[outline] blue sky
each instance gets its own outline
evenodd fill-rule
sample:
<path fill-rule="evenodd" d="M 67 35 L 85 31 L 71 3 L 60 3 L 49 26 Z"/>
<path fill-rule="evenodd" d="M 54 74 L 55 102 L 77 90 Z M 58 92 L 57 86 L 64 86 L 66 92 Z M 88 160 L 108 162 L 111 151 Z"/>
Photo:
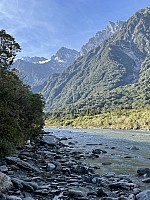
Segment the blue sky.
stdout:
<path fill-rule="evenodd" d="M 18 56 L 43 56 L 49 58 L 54 54 L 55 54 L 57 50 L 63 46 L 73 49 L 80 50 L 81 46 L 87 42 L 89 38 L 95 35 L 97 31 L 102 30 L 107 25 L 109 21 L 126 20 L 138 10 L 145 7 L 150 7 L 150 0 L 0 0 L 0 29 L 5 29 L 7 32 L 15 37 L 17 42 L 21 45 L 22 51 Z"/>

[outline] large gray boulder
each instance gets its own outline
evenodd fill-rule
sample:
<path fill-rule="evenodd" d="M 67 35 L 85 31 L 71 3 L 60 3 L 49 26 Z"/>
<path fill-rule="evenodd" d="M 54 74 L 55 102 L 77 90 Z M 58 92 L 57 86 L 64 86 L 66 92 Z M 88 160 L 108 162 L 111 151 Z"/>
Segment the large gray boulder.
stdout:
<path fill-rule="evenodd" d="M 58 138 L 55 137 L 57 136 L 50 135 L 47 135 L 43 136 L 43 141 L 46 145 L 47 144 L 51 146 L 54 146 L 58 144 Z"/>
<path fill-rule="evenodd" d="M 10 189 L 10 187 L 11 189 L 13 185 L 11 181 L 11 178 L 5 174 L 1 172 L 0 173 L 0 191 L 2 192 Z"/>
<path fill-rule="evenodd" d="M 25 169 L 29 171 L 32 171 L 39 172 L 41 171 L 37 168 L 33 166 L 27 162 L 24 161 L 19 158 L 15 157 L 6 157 L 6 159 L 8 162 L 16 164 L 18 167 Z"/>
<path fill-rule="evenodd" d="M 136 199 L 139 200 L 150 200 L 150 190 L 145 190 L 136 195 Z"/>

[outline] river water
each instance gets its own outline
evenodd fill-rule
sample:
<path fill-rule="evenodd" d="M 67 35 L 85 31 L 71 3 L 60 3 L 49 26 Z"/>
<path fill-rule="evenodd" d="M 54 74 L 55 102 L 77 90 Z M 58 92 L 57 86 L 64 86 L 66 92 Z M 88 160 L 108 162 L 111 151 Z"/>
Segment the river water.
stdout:
<path fill-rule="evenodd" d="M 144 188 L 150 189 L 150 183 L 144 184 L 142 181 L 143 177 L 137 179 L 137 170 L 140 168 L 150 168 L 150 131 L 139 131 L 133 130 L 129 131 L 125 130 L 121 130 L 99 129 L 86 129 L 64 128 L 45 128 L 45 131 L 50 132 L 57 136 L 61 138 L 64 137 L 70 138 L 69 140 L 63 141 L 67 145 L 70 141 L 74 146 L 73 148 L 82 153 L 84 152 L 91 153 L 93 149 L 101 149 L 106 151 L 107 153 L 99 155 L 99 158 L 93 159 L 87 158 L 82 161 L 89 164 L 94 167 L 97 173 L 102 174 L 106 173 L 111 172 L 122 175 L 128 175 L 133 178 L 134 181 L 138 183 L 140 180 Z"/>

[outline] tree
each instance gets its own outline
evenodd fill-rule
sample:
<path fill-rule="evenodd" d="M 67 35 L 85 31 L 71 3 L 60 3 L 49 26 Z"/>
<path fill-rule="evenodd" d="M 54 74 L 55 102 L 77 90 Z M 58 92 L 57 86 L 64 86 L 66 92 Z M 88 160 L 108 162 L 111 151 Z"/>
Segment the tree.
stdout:
<path fill-rule="evenodd" d="M 17 52 L 20 52 L 21 51 L 21 47 L 20 46 L 11 35 L 7 34 L 5 30 L 1 30 L 0 33 L 0 65 L 3 69 L 8 70 L 13 62 L 16 56 Z"/>
<path fill-rule="evenodd" d="M 41 95 L 32 93 L 27 85 L 23 84 L 23 83 L 15 73 L 15 72 L 10 70 L 10 66 L 13 62 L 15 58 L 17 51 L 18 53 L 21 49 L 19 45 L 11 35 L 7 34 L 3 29 L 0 33 L 0 70 L 1 74 L 0 79 L 0 155 L 5 155 L 10 153 L 14 150 L 16 146 L 24 144 L 27 139 L 31 138 L 36 135 L 40 133 L 44 123 L 44 112 L 43 114 L 44 103 Z"/>

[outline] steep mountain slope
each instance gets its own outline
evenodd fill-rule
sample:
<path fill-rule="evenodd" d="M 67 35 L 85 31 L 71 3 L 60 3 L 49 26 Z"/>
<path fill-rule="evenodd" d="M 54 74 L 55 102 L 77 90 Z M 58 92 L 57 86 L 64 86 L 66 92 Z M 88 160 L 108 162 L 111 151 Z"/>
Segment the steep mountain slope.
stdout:
<path fill-rule="evenodd" d="M 143 85 L 142 81 L 145 76 L 145 82 L 150 81 L 148 80 L 149 67 L 150 39 L 150 8 L 145 8 L 135 13 L 128 21 L 123 24 L 122 28 L 111 37 L 103 42 L 101 45 L 87 53 L 86 55 L 79 58 L 75 61 L 73 65 L 69 67 L 61 74 L 52 78 L 50 77 L 42 91 L 46 100 L 46 110 L 51 112 L 57 110 L 73 111 L 76 110 L 81 111 L 91 109 L 95 109 L 100 110 L 105 107 L 109 108 L 116 105 L 122 105 L 128 101 L 126 106 L 133 106 L 138 96 L 145 95 L 149 95 L 149 90 L 147 90 L 145 94 L 142 90 Z M 148 98 L 145 103 L 149 104 Z"/>
<path fill-rule="evenodd" d="M 124 22 L 118 20 L 115 22 L 109 22 L 109 23 L 105 29 L 101 31 L 98 31 L 94 37 L 90 38 L 88 42 L 84 45 L 82 47 L 80 53 L 81 56 L 86 54 L 91 50 L 97 47 L 107 39 L 108 39 L 121 28 Z"/>
<path fill-rule="evenodd" d="M 20 59 L 16 60 L 16 61 L 12 67 L 18 69 L 20 72 L 24 82 L 25 82 L 31 86 L 36 86 L 42 84 L 46 79 L 49 75 L 58 72 L 62 72 L 66 67 L 70 66 L 79 55 L 79 54 L 77 51 L 65 48 L 66 47 L 63 47 L 57 51 L 56 55 L 53 56 L 49 59 L 48 59 L 41 57 L 27 57 Z"/>

